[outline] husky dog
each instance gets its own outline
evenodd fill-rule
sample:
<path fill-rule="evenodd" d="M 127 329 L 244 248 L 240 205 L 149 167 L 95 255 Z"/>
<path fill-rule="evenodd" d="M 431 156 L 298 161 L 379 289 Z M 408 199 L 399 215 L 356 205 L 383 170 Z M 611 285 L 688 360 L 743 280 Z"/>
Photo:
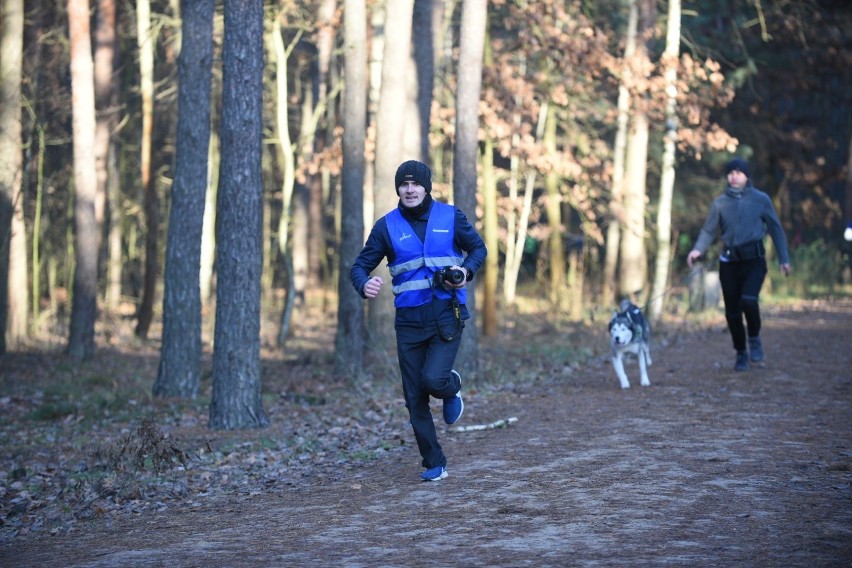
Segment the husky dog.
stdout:
<path fill-rule="evenodd" d="M 612 350 L 612 364 L 619 379 L 622 389 L 630 388 L 630 384 L 624 369 L 623 357 L 628 352 L 636 355 L 639 361 L 641 381 L 641 386 L 649 386 L 650 382 L 647 373 L 647 368 L 652 362 L 650 354 L 650 328 L 644 316 L 638 307 L 627 300 L 622 300 L 619 306 L 619 311 L 614 312 L 609 324 L 610 342 Z"/>

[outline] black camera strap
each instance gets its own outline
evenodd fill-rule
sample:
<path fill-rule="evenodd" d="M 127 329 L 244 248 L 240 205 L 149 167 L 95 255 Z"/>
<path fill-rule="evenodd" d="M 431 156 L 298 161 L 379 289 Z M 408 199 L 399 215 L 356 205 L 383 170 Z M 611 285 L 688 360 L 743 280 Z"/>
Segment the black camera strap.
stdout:
<path fill-rule="evenodd" d="M 433 316 L 435 319 L 436 327 L 441 338 L 446 341 L 452 341 L 463 330 L 462 323 L 460 305 L 457 297 L 457 293 L 455 287 L 452 290 L 451 306 L 456 324 L 455 330 L 452 334 L 446 335 L 442 330 L 436 314 L 434 314 L 434 299 L 438 299 L 437 298 L 433 291 Z"/>

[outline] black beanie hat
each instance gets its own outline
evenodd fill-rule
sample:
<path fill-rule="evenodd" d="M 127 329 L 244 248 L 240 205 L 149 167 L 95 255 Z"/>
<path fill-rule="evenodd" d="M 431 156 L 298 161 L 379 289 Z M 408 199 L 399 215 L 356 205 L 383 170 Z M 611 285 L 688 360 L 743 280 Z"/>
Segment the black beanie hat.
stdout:
<path fill-rule="evenodd" d="M 741 172 L 746 175 L 746 177 L 750 179 L 750 175 L 748 163 L 744 159 L 740 158 L 734 158 L 727 163 L 725 172 L 727 176 L 732 170 L 737 170 Z"/>
<path fill-rule="evenodd" d="M 395 187 L 397 191 L 402 184 L 407 181 L 413 181 L 425 188 L 427 194 L 430 194 L 432 189 L 431 172 L 427 165 L 415 160 L 410 160 L 401 164 L 398 168 L 395 175 Z"/>

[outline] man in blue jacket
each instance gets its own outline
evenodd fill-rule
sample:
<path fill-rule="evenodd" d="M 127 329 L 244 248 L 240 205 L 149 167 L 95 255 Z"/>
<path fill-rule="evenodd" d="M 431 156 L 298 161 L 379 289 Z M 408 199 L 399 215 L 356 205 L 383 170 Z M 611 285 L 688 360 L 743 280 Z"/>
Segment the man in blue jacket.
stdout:
<path fill-rule="evenodd" d="M 443 400 L 443 418 L 448 425 L 458 421 L 464 409 L 460 375 L 452 368 L 459 349 L 464 322 L 470 316 L 466 306 L 465 286 L 484 262 L 487 252 L 483 241 L 463 212 L 452 206 L 431 199 L 431 172 L 425 164 L 411 159 L 400 165 L 395 175 L 395 183 L 400 200 L 398 206 L 375 223 L 362 250 L 352 265 L 350 276 L 354 289 L 366 299 L 376 298 L 384 284 L 382 277 L 369 275 L 387 257 L 396 311 L 395 322 L 398 357 L 405 401 L 425 472 L 420 476 L 423 481 L 436 481 L 447 477 L 447 461 L 439 443 L 429 404 L 431 396 Z"/>
<path fill-rule="evenodd" d="M 749 361 L 760 362 L 765 358 L 760 338 L 761 320 L 758 299 L 767 271 L 763 240 L 767 231 L 772 238 L 779 260 L 781 272 L 787 277 L 791 271 L 786 238 L 772 202 L 767 194 L 753 187 L 747 162 L 740 158 L 734 158 L 726 165 L 727 189 L 713 201 L 712 206 L 693 249 L 686 255 L 690 269 L 695 261 L 705 253 L 719 232 L 723 243 L 723 249 L 720 255 L 719 275 L 723 293 L 727 323 L 736 352 L 735 371 L 744 371 L 749 369 Z M 745 315 L 746 327 L 742 324 Z"/>

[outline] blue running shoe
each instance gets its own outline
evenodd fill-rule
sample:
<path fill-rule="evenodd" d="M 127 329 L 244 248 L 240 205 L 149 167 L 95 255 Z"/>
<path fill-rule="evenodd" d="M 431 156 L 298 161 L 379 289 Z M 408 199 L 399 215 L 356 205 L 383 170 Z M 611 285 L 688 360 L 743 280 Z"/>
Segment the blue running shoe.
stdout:
<path fill-rule="evenodd" d="M 761 341 L 759 337 L 749 337 L 748 342 L 750 354 L 750 360 L 753 362 L 759 362 L 763 361 L 764 357 Z"/>
<path fill-rule="evenodd" d="M 456 423 L 462 415 L 464 410 L 464 404 L 460 392 L 450 397 L 443 399 L 443 417 L 445 422 L 449 425 Z M 458 378 L 460 385 L 461 383 L 461 379 L 459 374 L 456 370 L 451 370 L 450 373 Z"/>
<path fill-rule="evenodd" d="M 421 476 L 421 480 L 426 481 L 438 481 L 447 477 L 448 475 L 445 467 L 441 466 L 439 466 L 426 470 Z"/>
<path fill-rule="evenodd" d="M 749 359 L 748 351 L 744 350 L 738 351 L 736 356 L 735 367 L 734 366 L 735 371 L 747 371 L 749 368 L 748 358 Z"/>

